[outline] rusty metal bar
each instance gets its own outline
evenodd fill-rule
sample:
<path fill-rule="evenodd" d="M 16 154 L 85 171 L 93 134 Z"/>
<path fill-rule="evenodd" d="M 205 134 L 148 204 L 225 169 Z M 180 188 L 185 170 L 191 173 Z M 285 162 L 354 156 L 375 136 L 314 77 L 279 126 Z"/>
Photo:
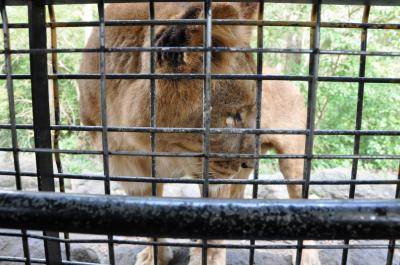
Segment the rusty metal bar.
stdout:
<path fill-rule="evenodd" d="M 55 126 L 61 124 L 60 110 L 59 93 L 59 84 L 57 78 L 51 80 L 53 95 L 54 121 Z M 51 49 L 56 50 L 58 46 L 57 45 L 57 28 L 53 26 L 50 27 L 51 41 Z M 58 74 L 58 55 L 56 51 L 51 54 L 51 65 L 52 73 Z M 63 170 L 60 153 L 55 153 L 54 157 L 58 173 L 63 173 Z M 53 135 L 53 149 L 59 149 L 60 130 L 56 129 Z M 49 18 L 52 23 L 56 22 L 56 17 L 53 5 L 48 5 Z M 70 261 L 71 255 L 70 245 L 67 243 L 65 243 L 65 249 L 66 259 Z M 64 178 L 60 177 L 59 180 L 59 186 L 60 192 L 65 192 L 65 187 Z M 64 238 L 69 240 L 69 234 L 64 232 Z"/>
<path fill-rule="evenodd" d="M 156 84 L 155 80 L 150 80 L 150 117 L 151 115 L 150 123 L 150 127 L 157 128 L 156 123 L 157 118 L 156 115 Z M 151 158 L 151 174 L 153 178 L 157 178 L 156 165 L 156 159 L 153 155 Z M 150 47 L 155 47 L 155 30 L 154 25 L 150 25 Z M 150 0 L 149 3 L 149 19 L 154 21 L 155 15 L 154 1 Z M 155 54 L 153 50 L 150 54 L 150 73 L 155 73 Z M 156 152 L 156 136 L 155 132 L 151 132 L 150 138 L 151 142 L 151 148 L 152 152 Z M 157 186 L 152 184 L 152 195 L 157 197 Z"/>
<path fill-rule="evenodd" d="M 6 81 L 7 89 L 9 110 L 9 114 L 11 134 L 11 139 L 13 151 L 13 155 L 15 175 L 15 182 L 17 190 L 22 190 L 21 172 L 19 155 L 18 148 L 18 143 L 16 121 L 15 103 L 14 94 L 14 86 L 13 81 L 11 77 L 12 71 L 12 63 L 10 49 L 10 34 L 8 26 L 8 18 L 6 8 L 3 1 L 0 2 L 1 15 L 3 26 L 3 37 L 5 53 L 5 65 L 4 69 L 6 73 L 7 77 Z M 23 250 L 25 261 L 25 265 L 31 264 L 31 260 L 28 239 L 26 235 L 27 234 L 26 230 L 21 230 L 21 237 Z"/>
<path fill-rule="evenodd" d="M 156 120 L 157 122 L 156 110 L 157 112 L 156 91 L 156 80 L 150 80 L 150 127 L 155 128 L 157 127 Z M 157 178 L 156 163 L 156 157 L 151 155 L 151 177 L 155 179 Z M 155 73 L 155 69 L 156 61 L 155 62 L 156 55 L 154 51 L 150 51 L 150 73 Z M 151 21 L 155 19 L 155 9 L 153 0 L 149 0 L 149 20 Z M 155 47 L 155 29 L 154 25 L 150 25 L 150 46 L 151 48 Z M 150 137 L 151 147 L 151 151 L 156 153 L 156 133 L 151 131 Z M 158 246 L 153 244 L 153 259 L 154 265 L 158 265 Z M 157 182 L 152 182 L 152 196 L 157 196 Z M 157 242 L 157 238 L 153 238 L 153 241 Z"/>
<path fill-rule="evenodd" d="M 50 113 L 49 104 L 49 99 L 47 61 L 47 56 L 44 54 L 30 54 L 32 102 L 34 134 L 35 148 L 46 148 L 51 149 Z M 43 1 L 36 1 L 28 0 L 29 32 L 29 47 L 33 49 L 38 48 L 46 48 L 47 44 L 47 40 L 45 22 L 45 6 Z M 38 185 L 40 191 L 55 191 L 52 157 L 52 152 L 46 152 L 36 153 L 36 165 L 38 173 Z M 61 255 L 60 244 L 56 242 L 44 241 L 47 264 L 54 265 L 61 264 Z M 53 237 L 58 237 L 58 232 L 49 232 L 46 228 L 44 234 Z"/>
<path fill-rule="evenodd" d="M 212 45 L 212 0 L 205 0 L 204 3 L 204 15 L 207 22 L 204 29 L 204 36 L 203 38 L 204 42 L 203 65 L 204 63 L 203 71 L 204 75 L 203 96 L 203 127 L 204 131 L 203 136 L 203 151 L 204 155 L 203 164 L 203 176 L 204 182 L 202 194 L 203 197 L 208 197 L 208 193 L 209 185 L 208 187 L 209 171 L 209 141 L 211 118 L 211 82 L 212 78 L 211 67 L 211 63 L 212 55 L 209 49 Z"/>
<path fill-rule="evenodd" d="M 355 126 L 355 130 L 361 130 L 362 124 L 363 111 L 364 93 L 364 82 L 360 81 L 358 85 L 358 96 L 356 117 Z M 368 37 L 366 28 L 363 28 L 361 34 L 361 40 L 360 50 L 364 52 L 367 50 L 367 45 Z M 365 77 L 366 67 L 366 55 L 360 55 L 359 76 L 361 77 Z M 361 136 L 356 134 L 354 141 L 353 154 L 357 156 L 360 152 L 360 148 Z M 353 180 L 357 179 L 358 163 L 358 159 L 353 159 L 352 163 L 351 178 Z M 364 7 L 363 18 L 363 23 L 368 23 L 369 16 L 370 12 L 370 6 L 368 5 Z M 350 184 L 349 195 L 349 199 L 354 199 L 356 186 L 355 184 Z M 341 264 L 346 265 L 348 257 L 348 249 L 343 249 L 342 256 L 342 260 Z M 345 245 L 349 244 L 349 239 L 344 242 Z"/>
<path fill-rule="evenodd" d="M 262 97 L 262 86 L 263 80 L 256 80 L 256 103 L 255 101 L 256 108 L 256 129 L 261 129 L 261 117 L 262 109 L 261 111 Z M 261 50 L 264 46 L 264 27 L 258 24 L 257 29 L 257 48 Z M 263 74 L 263 58 L 264 54 L 261 52 L 257 52 L 256 56 L 257 62 L 257 74 Z M 255 149 L 254 151 L 255 155 L 259 155 L 261 150 L 261 145 L 260 134 L 255 134 Z M 258 16 L 257 14 L 258 21 L 263 21 L 264 17 L 264 3 L 261 1 L 259 1 L 258 8 Z M 259 177 L 259 158 L 254 161 L 254 167 L 253 180 L 257 181 Z M 253 188 L 252 195 L 252 199 L 257 199 L 258 195 L 258 186 L 255 182 L 252 187 Z M 255 250 L 250 248 L 249 259 L 249 265 L 253 265 L 254 263 Z M 249 245 L 254 245 L 256 244 L 255 240 L 251 240 Z"/>
<path fill-rule="evenodd" d="M 204 50 L 203 55 L 203 72 L 204 76 L 203 87 L 203 120 L 202 125 L 204 130 L 203 137 L 203 147 L 202 172 L 203 181 L 202 190 L 202 197 L 207 198 L 209 197 L 209 163 L 210 141 L 211 113 L 211 95 L 212 73 L 212 54 L 210 48 L 212 45 L 212 0 L 204 0 L 203 10 L 204 14 L 204 18 L 206 22 L 203 28 L 203 46 Z M 208 261 L 207 255 L 208 247 L 207 237 L 203 237 L 201 241 L 202 245 L 201 250 L 201 265 L 207 265 Z"/>
<path fill-rule="evenodd" d="M 310 31 L 310 47 L 313 51 L 309 58 L 309 74 L 312 78 L 308 82 L 307 109 L 307 118 L 306 127 L 309 132 L 306 136 L 305 145 L 305 154 L 303 175 L 304 183 L 302 187 L 302 198 L 308 199 L 309 193 L 309 184 L 311 176 L 311 172 L 314 140 L 315 120 L 315 111 L 316 107 L 318 82 L 319 66 L 320 31 L 321 17 L 321 8 L 322 0 L 316 0 L 313 5 L 311 15 L 311 21 L 315 22 L 315 26 Z M 303 241 L 298 241 L 298 246 L 296 254 L 296 265 L 301 265 L 302 252 L 303 246 Z"/>
<path fill-rule="evenodd" d="M 311 78 L 308 83 L 307 110 L 307 128 L 309 132 L 306 136 L 306 145 L 305 150 L 306 158 L 304 162 L 304 179 L 306 180 L 306 184 L 303 187 L 303 198 L 308 198 L 309 187 L 308 187 L 307 183 L 310 179 L 313 147 L 315 124 L 315 116 L 316 102 L 318 83 L 319 79 L 318 75 L 319 69 L 319 55 L 320 33 L 321 11 L 321 0 L 318 0 L 313 6 L 311 20 L 316 22 L 316 26 L 310 31 L 310 41 L 311 39 L 310 47 L 314 52 L 310 55 L 309 68 L 309 74 Z"/>
<path fill-rule="evenodd" d="M 106 37 L 105 18 L 105 14 L 104 0 L 97 1 L 97 6 L 99 18 L 99 41 L 100 47 L 99 60 L 100 82 L 100 95 L 101 117 L 101 122 L 102 132 L 101 136 L 102 142 L 103 169 L 104 175 L 104 188 L 106 196 L 111 194 L 110 183 L 109 155 L 110 155 L 108 144 L 108 132 L 107 103 L 107 95 L 106 70 L 106 59 L 104 49 L 106 46 Z M 114 246 L 112 242 L 113 237 L 110 233 L 108 236 L 109 241 L 108 246 L 108 255 L 110 264 L 113 265 L 115 264 Z"/>

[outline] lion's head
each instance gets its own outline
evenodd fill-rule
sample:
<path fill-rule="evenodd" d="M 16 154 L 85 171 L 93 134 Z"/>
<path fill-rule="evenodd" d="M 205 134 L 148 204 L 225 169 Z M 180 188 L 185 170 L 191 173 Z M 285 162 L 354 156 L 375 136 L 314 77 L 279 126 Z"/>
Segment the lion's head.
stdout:
<path fill-rule="evenodd" d="M 157 83 L 158 98 L 157 125 L 164 127 L 203 127 L 204 93 L 205 81 L 200 79 L 187 80 L 169 80 L 159 79 Z M 254 128 L 255 120 L 256 82 L 252 80 L 219 79 L 213 77 L 211 84 L 210 128 Z M 166 49 L 156 53 L 156 73 L 200 74 L 204 73 L 204 53 L 200 51 L 171 52 Z M 167 25 L 156 28 L 155 44 L 159 47 L 204 47 L 204 25 Z M 254 74 L 256 70 L 253 55 L 249 53 L 212 51 L 211 63 L 211 74 Z M 228 134 L 211 134 L 209 140 L 210 145 L 209 151 L 213 153 L 254 153 L 254 137 L 240 134 Z M 249 47 L 249 28 L 243 26 L 225 25 L 213 25 L 212 30 L 212 47 L 243 48 Z M 210 173 L 216 177 L 230 177 L 238 171 L 241 164 L 250 162 L 244 160 L 212 157 L 210 161 Z M 203 136 L 190 134 L 190 136 L 177 135 L 173 140 L 170 134 L 166 141 L 171 149 L 171 141 L 175 141 L 179 151 L 188 151 L 203 152 Z M 212 9 L 212 19 L 241 19 L 241 12 L 234 4 L 220 3 L 215 3 Z M 173 19 L 204 19 L 203 4 L 192 4 L 176 15 Z M 202 171 L 199 157 L 195 167 L 190 167 L 190 171 L 185 174 L 199 175 Z M 147 62 L 149 54 L 143 54 L 143 60 Z M 144 64 L 143 72 L 147 72 L 149 66 Z"/>
<path fill-rule="evenodd" d="M 173 76 L 181 74 L 198 76 L 190 79 L 175 78 L 171 80 L 162 77 L 155 80 L 156 127 L 170 127 L 203 128 L 203 112 L 204 86 L 205 78 L 199 77 L 204 71 L 204 52 L 200 50 L 190 51 L 170 51 L 167 47 L 204 47 L 204 24 L 194 23 L 187 25 L 167 23 L 169 24 L 155 26 L 154 46 L 167 48 L 153 53 L 154 59 L 154 70 L 156 74 L 169 74 Z M 213 77 L 210 86 L 210 128 L 254 128 L 255 119 L 256 81 Z M 150 79 L 107 79 L 107 112 L 109 125 L 116 126 L 148 127 L 151 123 L 150 111 L 151 83 Z M 211 51 L 211 74 L 254 74 L 257 70 L 251 53 Z M 141 52 L 121 53 L 116 52 L 106 54 L 106 73 L 134 73 L 147 74 L 151 72 L 151 52 Z M 150 47 L 150 26 L 113 26 L 106 28 L 106 47 Z M 156 152 L 203 152 L 203 135 L 194 133 L 156 133 Z M 209 152 L 226 154 L 239 153 L 254 153 L 254 135 L 226 134 L 211 134 L 209 140 Z M 223 25 L 214 24 L 212 28 L 212 47 L 243 48 L 249 47 L 251 29 L 247 26 Z M 99 80 L 81 80 L 80 84 L 82 121 L 87 125 L 101 125 L 99 99 Z M 204 4 L 182 3 L 155 3 L 156 19 L 184 19 L 204 21 Z M 202 172 L 202 158 L 198 156 L 194 158 L 163 158 L 158 160 L 164 169 L 157 170 L 169 177 L 172 170 L 179 172 L 173 176 L 184 175 L 200 176 Z M 117 133 L 110 133 L 109 142 L 110 149 L 125 150 L 150 151 L 150 136 L 145 133 L 127 133 L 123 136 Z M 135 4 L 111 4 L 106 9 L 106 19 L 111 20 L 125 19 L 148 20 L 148 4 Z M 257 8 L 252 4 L 212 3 L 212 19 L 247 19 Z M 229 178 L 238 171 L 241 164 L 247 161 L 236 158 L 211 157 L 209 166 L 211 175 L 218 178 Z M 114 158 L 111 165 L 116 174 L 133 174 L 133 170 L 138 170 L 138 166 L 133 166 L 136 160 L 131 158 L 130 162 L 122 162 L 122 159 Z M 100 70 L 98 55 L 89 53 L 84 55 L 81 67 L 81 72 L 96 73 Z M 98 28 L 94 30 L 87 47 L 98 48 Z M 134 174 L 149 174 L 150 166 L 146 164 L 137 162 L 141 169 Z M 93 138 L 99 140 L 100 133 L 92 133 Z"/>

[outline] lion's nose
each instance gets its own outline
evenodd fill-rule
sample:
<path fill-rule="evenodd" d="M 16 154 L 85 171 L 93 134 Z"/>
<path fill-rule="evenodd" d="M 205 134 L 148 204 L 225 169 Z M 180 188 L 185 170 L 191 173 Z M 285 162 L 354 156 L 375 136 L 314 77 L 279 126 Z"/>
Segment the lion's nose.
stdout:
<path fill-rule="evenodd" d="M 255 162 L 248 160 L 250 161 L 245 161 L 241 163 L 241 168 L 247 169 L 248 168 L 253 168 L 253 163 Z"/>

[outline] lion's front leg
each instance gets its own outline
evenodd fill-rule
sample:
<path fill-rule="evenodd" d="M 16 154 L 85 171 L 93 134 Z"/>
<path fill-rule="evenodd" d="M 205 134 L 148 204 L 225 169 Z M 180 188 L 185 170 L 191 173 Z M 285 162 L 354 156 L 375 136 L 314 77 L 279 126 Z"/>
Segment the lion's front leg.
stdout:
<path fill-rule="evenodd" d="M 113 156 L 110 161 L 111 169 L 111 174 L 119 176 L 129 175 L 138 176 L 151 176 L 151 159 L 145 158 L 122 156 Z M 120 182 L 121 185 L 129 196 L 152 196 L 152 183 Z M 136 257 L 135 265 L 155 265 L 153 246 L 148 246 L 138 253 Z M 158 253 L 157 258 L 157 265 L 167 265 L 172 258 L 173 254 L 171 248 L 166 246 L 160 246 L 156 249 Z M 163 192 L 163 185 L 159 183 L 156 186 L 156 192 L 157 196 L 162 196 Z M 163 239 L 158 239 L 159 243 L 163 241 Z"/>
<path fill-rule="evenodd" d="M 226 249 L 214 248 L 208 248 L 207 251 L 207 265 L 225 265 L 226 263 Z M 190 253 L 190 261 L 188 265 L 202 265 L 202 248 L 191 248 Z M 214 240 L 216 241 L 208 241 L 209 244 L 221 244 L 225 241 L 218 240 L 218 241 Z M 202 241 L 197 241 L 200 242 Z"/>
<path fill-rule="evenodd" d="M 137 254 L 135 265 L 153 265 L 155 264 L 154 259 L 154 254 L 153 247 L 149 246 L 147 247 Z M 158 247 L 158 251 L 157 264 L 162 265 L 167 265 L 172 258 L 173 256 L 172 250 L 168 247 Z"/>
<path fill-rule="evenodd" d="M 210 265 L 225 265 L 226 263 L 226 249 L 219 249 L 208 248 L 207 251 L 207 264 Z M 202 265 L 202 252 L 203 252 L 201 248 L 192 248 L 190 252 L 190 261 L 188 265 Z M 208 243 L 212 244 L 223 243 L 223 241 L 208 241 Z"/>
<path fill-rule="evenodd" d="M 321 265 L 321 264 L 319 256 L 319 251 L 316 249 L 306 249 L 302 251 L 301 265 Z M 295 253 L 292 257 L 292 264 L 296 264 L 296 255 Z M 314 241 L 305 241 L 310 244 L 314 244 Z"/>
<path fill-rule="evenodd" d="M 220 248 L 207 248 L 207 265 L 226 265 L 226 249 Z M 231 192 L 230 185 L 209 185 L 209 197 L 214 198 L 230 198 Z M 191 248 L 190 253 L 190 260 L 188 265 L 202 265 L 202 248 Z M 211 240 L 206 242 L 209 244 L 222 244 L 225 242 L 222 240 Z M 203 187 L 200 185 L 200 189 Z M 197 241 L 200 242 L 202 241 Z"/>

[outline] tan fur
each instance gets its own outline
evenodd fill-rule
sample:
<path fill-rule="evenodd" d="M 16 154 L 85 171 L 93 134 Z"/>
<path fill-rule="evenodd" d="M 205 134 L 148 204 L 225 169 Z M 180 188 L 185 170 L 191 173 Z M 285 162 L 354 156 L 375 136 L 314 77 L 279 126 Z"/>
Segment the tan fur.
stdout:
<path fill-rule="evenodd" d="M 290 81 L 269 80 L 263 82 L 262 99 L 261 128 L 266 129 L 296 129 L 298 130 L 305 129 L 306 123 L 306 113 L 303 96 L 300 92 Z M 279 154 L 304 154 L 305 142 L 305 135 L 267 134 L 261 135 L 261 153 L 264 154 L 270 149 L 274 149 Z M 285 178 L 290 179 L 302 179 L 303 175 L 303 165 L 304 161 L 301 159 L 281 159 L 279 163 L 282 172 Z M 301 198 L 301 186 L 295 185 L 288 185 L 288 191 L 291 198 Z M 244 196 L 244 185 L 232 185 L 231 197 L 240 198 Z M 235 178 L 247 179 L 251 173 L 253 169 L 242 169 Z M 276 75 L 280 73 L 274 69 L 266 67 L 263 70 L 263 74 Z"/>
<path fill-rule="evenodd" d="M 262 97 L 261 128 L 266 129 L 295 129 L 300 130 L 306 128 L 306 110 L 304 106 L 304 99 L 299 90 L 289 81 L 269 80 L 263 82 Z M 261 153 L 265 154 L 268 150 L 273 149 L 279 154 L 304 154 L 305 148 L 305 135 L 265 134 L 261 135 Z M 279 162 L 280 169 L 285 179 L 294 180 L 303 178 L 304 159 L 280 159 Z M 320 265 L 319 254 L 318 250 L 313 249 L 303 250 L 301 265 Z M 302 197 L 302 189 L 300 185 L 288 185 L 287 187 L 290 199 L 297 199 Z M 231 198 L 244 198 L 245 185 L 231 185 Z M 253 172 L 252 168 L 242 168 L 233 178 L 242 179 L 248 179 Z M 274 69 L 266 67 L 263 70 L 263 74 L 267 74 L 276 75 L 280 73 Z M 316 245 L 313 241 L 306 241 L 305 244 Z M 294 253 L 293 258 L 293 264 L 295 264 L 295 259 L 296 255 Z"/>
<path fill-rule="evenodd" d="M 156 79 L 156 127 L 174 127 L 201 128 L 203 116 L 203 80 L 174 80 Z M 213 80 L 211 87 L 211 127 L 218 128 L 231 127 L 254 128 L 255 120 L 255 92 L 256 82 L 248 80 Z M 106 82 L 107 120 L 109 126 L 138 127 L 150 127 L 150 79 L 113 79 Z M 273 81 L 264 82 L 262 112 L 262 128 L 304 128 L 305 116 L 303 100 L 299 92 L 288 82 Z M 203 27 L 198 25 L 186 26 L 155 26 L 155 46 L 203 46 Z M 156 52 L 156 73 L 203 73 L 203 52 L 172 53 Z M 114 52 L 105 54 L 106 73 L 150 73 L 150 52 Z M 150 47 L 150 26 L 115 26 L 106 28 L 106 47 Z M 82 123 L 86 125 L 101 125 L 102 121 L 100 113 L 100 80 L 81 80 L 79 84 Z M 245 53 L 212 53 L 212 74 L 255 74 L 255 66 L 253 55 Z M 202 177 L 202 158 L 175 158 L 157 157 L 156 162 L 157 177 L 181 177 L 185 176 Z M 202 153 L 203 149 L 202 136 L 198 134 L 166 134 L 156 133 L 156 152 L 195 152 Z M 218 153 L 254 153 L 254 136 L 246 135 L 219 134 L 210 136 L 210 151 Z M 110 157 L 110 168 L 112 176 L 151 176 L 151 161 L 149 157 L 119 156 L 115 155 Z M 251 28 L 244 26 L 212 26 L 212 40 L 214 46 L 235 47 L 249 47 Z M 150 152 L 150 133 L 108 133 L 108 148 L 113 151 L 121 150 L 126 151 Z M 187 3 L 155 3 L 155 19 L 204 18 L 203 5 Z M 213 18 L 228 19 L 256 19 L 257 3 L 213 3 Z M 211 159 L 209 166 L 211 178 L 247 178 L 251 173 L 251 168 L 240 169 L 241 164 L 248 161 L 237 159 Z M 262 135 L 262 152 L 274 147 L 279 153 L 304 153 L 304 136 Z M 122 20 L 126 19 L 145 20 L 149 19 L 148 4 L 136 3 L 132 4 L 113 4 L 106 7 L 105 14 L 106 20 Z M 286 178 L 293 179 L 302 177 L 302 160 L 280 160 L 281 169 Z M 217 186 L 210 186 L 210 197 L 242 197 L 244 187 Z M 95 53 L 85 53 L 82 59 L 81 73 L 100 73 L 99 55 Z M 151 185 L 147 183 L 122 183 L 128 195 L 145 196 L 151 195 Z M 209 265 L 225 265 L 225 249 L 212 249 L 210 253 Z M 152 248 L 147 248 L 138 255 L 136 265 L 148 265 L 153 264 Z M 171 251 L 165 247 L 159 247 L 159 265 L 166 265 L 171 257 Z M 87 48 L 99 48 L 99 32 L 96 27 L 89 39 Z M 101 148 L 101 132 L 92 132 L 91 137 L 96 148 Z M 192 250 L 191 265 L 198 264 L 200 260 L 198 251 Z M 299 187 L 289 187 L 290 197 L 299 197 Z M 162 196 L 162 185 L 157 183 L 157 195 Z M 272 73 L 272 68 L 264 71 Z M 235 118 L 240 113 L 240 119 Z"/>

